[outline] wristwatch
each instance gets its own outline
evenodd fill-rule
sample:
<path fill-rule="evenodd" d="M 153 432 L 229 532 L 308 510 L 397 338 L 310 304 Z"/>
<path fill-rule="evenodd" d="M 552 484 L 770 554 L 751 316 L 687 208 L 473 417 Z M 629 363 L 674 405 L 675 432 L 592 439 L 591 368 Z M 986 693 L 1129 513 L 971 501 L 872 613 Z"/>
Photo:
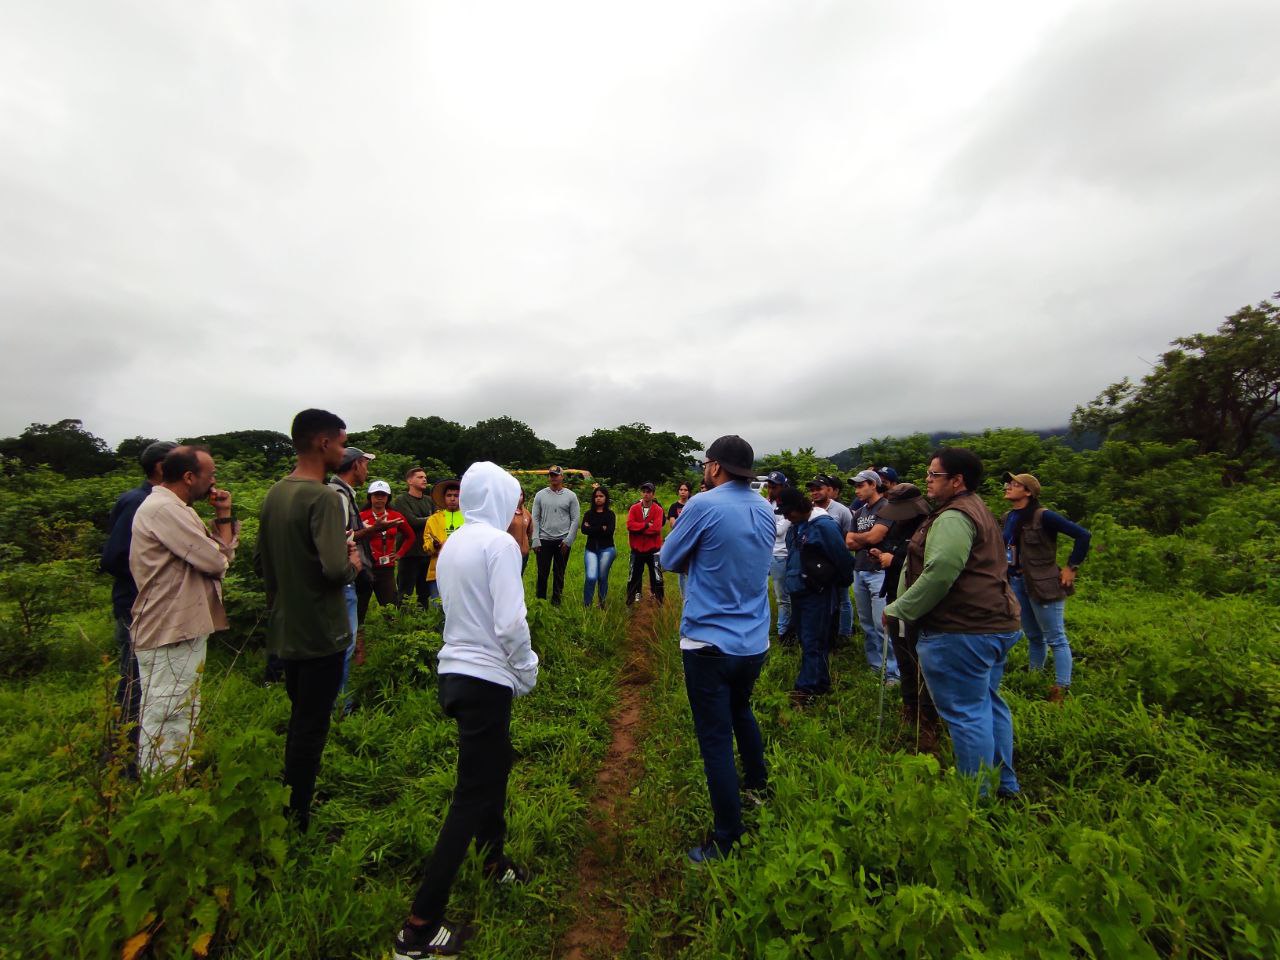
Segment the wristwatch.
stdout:
<path fill-rule="evenodd" d="M 234 523 L 234 519 L 231 515 L 226 517 L 216 517 L 214 521 L 216 525 L 225 525 Z"/>

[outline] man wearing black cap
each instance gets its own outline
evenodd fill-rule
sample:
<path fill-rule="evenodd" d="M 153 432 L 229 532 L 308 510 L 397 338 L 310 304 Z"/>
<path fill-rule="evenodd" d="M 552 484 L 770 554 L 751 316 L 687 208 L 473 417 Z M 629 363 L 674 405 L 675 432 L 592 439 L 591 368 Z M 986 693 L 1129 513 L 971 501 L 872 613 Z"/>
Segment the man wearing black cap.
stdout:
<path fill-rule="evenodd" d="M 680 641 L 688 697 L 709 790 L 714 819 L 713 831 L 687 854 L 696 864 L 728 854 L 743 832 L 741 812 L 742 797 L 762 803 L 768 783 L 761 734 L 751 706 L 751 696 L 769 647 L 769 609 L 767 581 L 775 534 L 774 515 L 765 501 L 749 487 L 755 457 L 749 444 L 737 435 L 718 438 L 707 451 L 703 467 L 707 491 L 691 499 L 659 554 L 663 567 L 688 574 L 688 588 L 681 621 Z M 732 751 L 736 739 L 745 778 L 740 784 Z"/>
<path fill-rule="evenodd" d="M 139 459 L 144 477 L 143 483 L 121 494 L 111 509 L 108 519 L 109 536 L 101 554 L 100 568 L 113 577 L 112 602 L 115 625 L 115 639 L 119 656 L 119 677 L 116 696 L 120 724 L 128 728 L 129 740 L 135 752 L 138 744 L 138 724 L 141 693 L 138 668 L 131 641 L 131 608 L 137 596 L 137 588 L 129 567 L 129 557 L 132 538 L 132 526 L 138 507 L 161 481 L 161 467 L 165 456 L 178 445 L 169 441 L 157 441 L 148 445 L 141 453 Z M 133 759 L 129 760 L 129 769 L 133 770 Z"/>
<path fill-rule="evenodd" d="M 852 528 L 853 517 L 851 510 L 837 499 L 842 483 L 838 479 L 826 474 L 818 474 L 807 486 L 812 504 L 828 513 L 836 523 L 842 538 L 846 536 Z M 832 648 L 848 642 L 852 635 L 853 627 L 853 605 L 847 588 L 836 587 L 837 611 L 831 622 Z"/>
<path fill-rule="evenodd" d="M 648 569 L 651 594 L 660 604 L 664 598 L 664 588 L 659 553 L 663 541 L 662 528 L 665 514 L 662 506 L 654 501 L 655 485 L 647 481 L 641 484 L 642 499 L 630 507 L 626 523 L 630 549 L 630 560 L 626 602 L 628 606 L 641 600 L 643 570 Z"/>
<path fill-rule="evenodd" d="M 372 593 L 373 585 L 372 580 L 373 560 L 367 540 L 375 533 L 388 528 L 386 524 L 376 527 L 363 527 L 354 489 L 363 487 L 368 477 L 368 464 L 377 457 L 356 447 L 345 447 L 338 468 L 327 484 L 338 496 L 342 504 L 345 527 L 349 542 L 356 543 L 360 550 L 362 568 L 355 582 L 343 587 L 351 630 L 352 641 L 346 652 L 340 689 L 340 698 L 345 691 L 353 658 L 359 666 L 364 662 L 363 635 L 359 628 L 359 597 L 362 592 Z M 352 704 L 347 699 L 344 709 L 349 712 Z"/>

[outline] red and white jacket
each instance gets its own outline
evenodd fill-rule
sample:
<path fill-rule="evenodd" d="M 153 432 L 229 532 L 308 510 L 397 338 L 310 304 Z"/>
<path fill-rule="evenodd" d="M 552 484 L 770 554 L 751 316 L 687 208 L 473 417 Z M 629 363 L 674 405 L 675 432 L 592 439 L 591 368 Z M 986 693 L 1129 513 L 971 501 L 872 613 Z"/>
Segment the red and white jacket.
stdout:
<path fill-rule="evenodd" d="M 380 519 L 397 524 L 371 536 L 367 540 L 372 554 L 375 567 L 390 566 L 395 564 L 411 547 L 415 540 L 414 532 L 404 515 L 396 511 L 388 509 L 383 517 L 376 518 L 372 509 L 366 509 L 360 513 L 360 518 L 365 527 L 373 526 Z"/>
<path fill-rule="evenodd" d="M 656 500 L 648 505 L 646 517 L 644 501 L 633 504 L 628 513 L 626 524 L 630 548 L 634 551 L 648 551 L 660 549 L 663 542 L 662 529 L 665 518 L 664 508 Z"/>

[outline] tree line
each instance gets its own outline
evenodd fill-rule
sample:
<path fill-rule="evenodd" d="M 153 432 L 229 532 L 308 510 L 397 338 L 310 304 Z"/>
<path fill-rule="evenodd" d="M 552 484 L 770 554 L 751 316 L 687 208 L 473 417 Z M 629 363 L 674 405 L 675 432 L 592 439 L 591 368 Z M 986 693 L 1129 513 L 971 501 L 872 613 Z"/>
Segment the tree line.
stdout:
<path fill-rule="evenodd" d="M 542 469 L 555 462 L 635 486 L 646 480 L 664 480 L 689 473 L 703 444 L 690 436 L 655 430 L 640 422 L 598 429 L 580 437 L 567 450 L 537 436 L 530 426 L 507 415 L 480 421 L 470 427 L 437 416 L 411 417 L 401 426 L 378 424 L 367 430 L 349 432 L 348 443 L 373 452 L 406 456 L 422 466 L 433 479 L 460 475 L 476 460 L 491 460 L 513 469 Z M 135 468 L 139 453 L 157 438 L 135 436 L 122 441 L 113 451 L 107 443 L 84 428 L 82 420 L 68 419 L 51 424 L 33 423 L 18 436 L 0 440 L 0 460 L 6 472 L 43 465 L 68 478 L 79 479 L 104 475 L 122 467 Z M 287 434 L 272 430 L 254 429 L 178 438 L 179 442 L 205 444 L 218 461 L 234 461 L 264 470 L 276 469 L 293 458 L 293 446 Z"/>

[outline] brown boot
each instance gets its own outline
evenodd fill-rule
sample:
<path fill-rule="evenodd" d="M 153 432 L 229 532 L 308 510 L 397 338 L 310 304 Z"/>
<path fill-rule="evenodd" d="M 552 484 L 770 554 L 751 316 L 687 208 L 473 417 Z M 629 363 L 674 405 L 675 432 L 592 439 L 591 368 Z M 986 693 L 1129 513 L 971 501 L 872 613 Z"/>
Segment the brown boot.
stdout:
<path fill-rule="evenodd" d="M 365 656 L 364 635 L 362 629 L 358 629 L 356 636 L 356 645 L 353 660 L 355 666 L 362 666 L 365 662 Z"/>
<path fill-rule="evenodd" d="M 1067 689 L 1055 684 L 1050 687 L 1047 697 L 1047 701 L 1051 703 L 1058 704 L 1062 703 Z"/>
<path fill-rule="evenodd" d="M 939 723 L 937 719 L 921 714 L 920 719 L 917 743 L 917 753 L 938 756 L 940 752 L 940 734 Z"/>

